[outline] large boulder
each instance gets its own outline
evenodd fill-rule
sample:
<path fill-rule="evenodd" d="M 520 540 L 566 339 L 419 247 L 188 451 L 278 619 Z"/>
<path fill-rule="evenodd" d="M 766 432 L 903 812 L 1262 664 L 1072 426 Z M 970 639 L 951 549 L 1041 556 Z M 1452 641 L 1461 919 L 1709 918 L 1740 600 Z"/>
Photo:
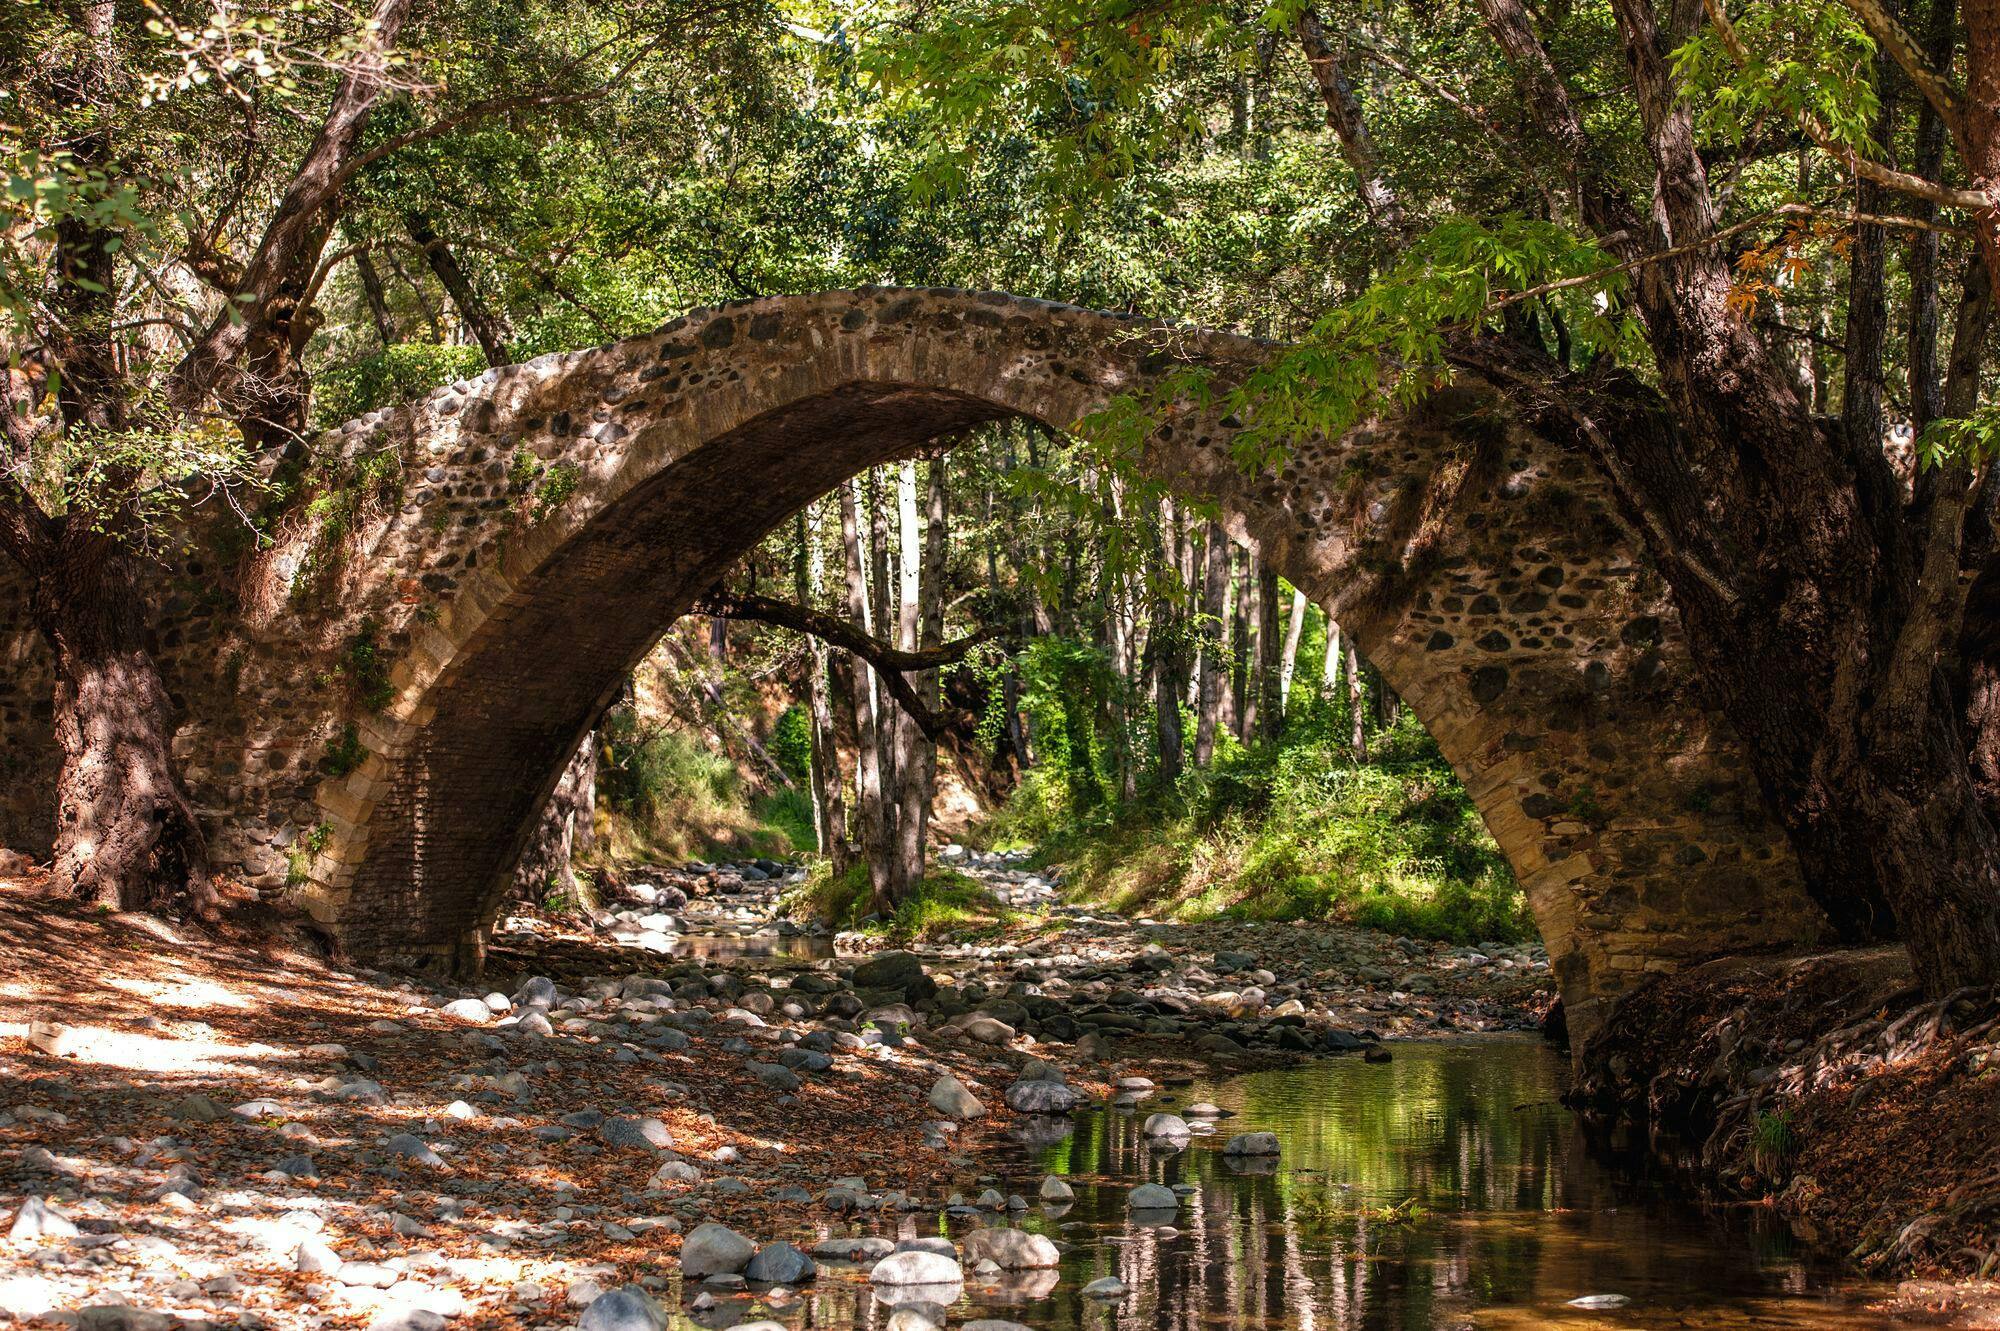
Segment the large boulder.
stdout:
<path fill-rule="evenodd" d="M 1043 1080 L 1027 1080 L 1013 1083 L 1005 1093 L 1005 1101 L 1009 1108 L 1022 1113 L 1053 1114 L 1066 1114 L 1075 1107 L 1080 1098 L 1076 1091 L 1062 1082 Z"/>
<path fill-rule="evenodd" d="M 1232 1156 L 1277 1156 L 1280 1151 L 1279 1139 L 1274 1132 L 1257 1132 L 1236 1135 L 1230 1138 L 1224 1148 L 1224 1154 Z"/>
<path fill-rule="evenodd" d="M 1155 1211 L 1178 1210 L 1180 1203 L 1178 1195 L 1169 1188 L 1158 1184 L 1149 1183 L 1136 1186 L 1128 1196 L 1128 1208 L 1134 1211 Z"/>
<path fill-rule="evenodd" d="M 789 1242 L 777 1242 L 759 1249 L 744 1268 L 743 1273 L 747 1280 L 773 1284 L 792 1285 L 813 1279 L 818 1275 L 817 1267 L 812 1258 Z"/>
<path fill-rule="evenodd" d="M 586 1308 L 578 1324 L 579 1331 L 664 1331 L 668 1323 L 667 1314 L 643 1288 L 627 1285 L 599 1294 Z"/>
<path fill-rule="evenodd" d="M 959 1261 L 936 1252 L 907 1250 L 893 1253 L 876 1264 L 869 1276 L 874 1284 L 897 1286 L 959 1284 L 964 1278 Z"/>

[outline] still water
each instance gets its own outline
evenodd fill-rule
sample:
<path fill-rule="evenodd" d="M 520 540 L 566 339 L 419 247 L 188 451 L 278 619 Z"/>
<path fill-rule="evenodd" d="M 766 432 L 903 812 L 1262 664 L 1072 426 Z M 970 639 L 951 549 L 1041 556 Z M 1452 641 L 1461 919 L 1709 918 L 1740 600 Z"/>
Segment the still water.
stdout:
<path fill-rule="evenodd" d="M 1508 1037 L 1449 1043 L 1396 1045 L 1394 1062 L 1327 1061 L 1188 1088 L 1167 1109 L 1204 1100 L 1237 1113 L 1181 1153 L 1151 1149 L 1139 1130 L 1145 1111 L 1094 1115 L 1063 1141 L 1032 1154 L 1039 1169 L 1093 1179 L 1194 1184 L 1171 1238 L 1125 1224 L 1121 1185 L 1078 1191 L 1078 1207 L 1054 1223 L 1055 1235 L 1098 1240 L 1031 1320 L 1036 1326 L 1390 1328 L 1476 1327 L 1887 1326 L 1858 1308 L 1869 1291 L 1845 1284 L 1764 1212 L 1702 1210 L 1672 1198 L 1665 1181 L 1610 1168 L 1589 1153 L 1574 1118 L 1559 1105 L 1567 1057 L 1531 1038 Z M 1267 1174 L 1221 1153 L 1229 1134 L 1276 1131 L 1284 1151 Z M 1060 1293 L 1100 1274 L 1117 1275 L 1132 1290 L 1124 1302 L 1100 1315 Z M 1596 1312 L 1570 1308 L 1569 1299 L 1622 1294 L 1630 1303 Z M 1415 1203 L 1414 1220 L 1388 1219 L 1385 1212 Z"/>
<path fill-rule="evenodd" d="M 1388 1065 L 1341 1059 L 1161 1091 L 1135 1112 L 1103 1110 L 1052 1125 L 1044 1142 L 1026 1141 L 1000 1188 L 1034 1200 L 1043 1174 L 1065 1175 L 1077 1193 L 1068 1209 L 1034 1207 L 1018 1222 L 1068 1245 L 1062 1269 L 967 1285 L 950 1321 L 995 1316 L 1054 1331 L 1257 1331 L 1281 1327 L 1400 1331 L 1428 1328 L 1872 1328 L 1892 1325 L 1864 1307 L 1887 1290 L 1848 1280 L 1765 1212 L 1701 1208 L 1675 1197 L 1665 1180 L 1611 1167 L 1590 1153 L 1573 1118 L 1558 1104 L 1568 1060 L 1530 1037 L 1487 1037 L 1446 1043 L 1398 1043 Z M 883 1326 L 891 1310 L 832 1263 L 806 1302 L 758 1314 L 799 1326 Z M 1183 1151 L 1148 1144 L 1141 1131 L 1144 1115 L 1205 1100 L 1233 1112 L 1210 1137 L 1196 1136 Z M 1170 1227 L 1135 1224 L 1125 1209 L 1126 1192 L 1142 1180 L 1194 1186 Z M 1274 1131 L 1283 1145 L 1278 1160 L 1250 1166 L 1221 1152 L 1232 1133 Z M 1103 1275 L 1122 1279 L 1129 1293 L 1113 1302 L 1084 1299 L 1081 1287 Z M 1572 1298 L 1624 1295 L 1624 1306 L 1589 1311 L 1568 1306 Z M 932 1218 L 903 1221 L 905 1236 L 936 1229 Z"/>

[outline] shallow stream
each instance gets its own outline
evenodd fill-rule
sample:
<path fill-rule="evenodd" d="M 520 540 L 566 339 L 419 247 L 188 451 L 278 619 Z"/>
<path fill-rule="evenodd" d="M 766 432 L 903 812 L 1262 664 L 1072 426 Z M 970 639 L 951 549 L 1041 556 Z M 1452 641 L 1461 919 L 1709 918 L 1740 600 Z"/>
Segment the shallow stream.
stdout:
<path fill-rule="evenodd" d="M 1033 1200 L 1045 1172 L 1067 1176 L 1077 1195 L 1068 1209 L 1033 1207 L 1020 1223 L 1070 1245 L 1059 1272 L 1019 1273 L 996 1286 L 973 1278 L 949 1319 L 1002 1318 L 1053 1331 L 1258 1331 L 1276 1327 L 1416 1330 L 1420 1328 L 1860 1328 L 1892 1325 L 1864 1305 L 1887 1291 L 1851 1280 L 1795 1242 L 1780 1221 L 1761 1210 L 1698 1208 L 1661 1179 L 1606 1165 L 1588 1150 L 1575 1119 L 1559 1105 L 1567 1058 L 1528 1036 L 1395 1044 L 1392 1063 L 1334 1060 L 1161 1090 L 1136 1111 L 1102 1110 L 1050 1125 L 1047 1142 L 1028 1142 L 999 1187 Z M 884 1326 L 891 1308 L 832 1266 L 807 1298 L 761 1314 L 803 1326 Z M 1179 1151 L 1147 1144 L 1143 1116 L 1206 1100 L 1235 1114 Z M 1125 1194 L 1141 1180 L 1194 1186 L 1170 1227 L 1135 1223 L 1125 1211 Z M 1232 1133 L 1272 1130 L 1283 1143 L 1278 1161 L 1246 1166 L 1220 1150 Z M 1129 1291 L 1110 1302 L 1083 1298 L 1084 1285 L 1114 1275 Z M 1621 1296 L 1616 1307 L 1576 1308 L 1569 1301 L 1588 1296 Z"/>

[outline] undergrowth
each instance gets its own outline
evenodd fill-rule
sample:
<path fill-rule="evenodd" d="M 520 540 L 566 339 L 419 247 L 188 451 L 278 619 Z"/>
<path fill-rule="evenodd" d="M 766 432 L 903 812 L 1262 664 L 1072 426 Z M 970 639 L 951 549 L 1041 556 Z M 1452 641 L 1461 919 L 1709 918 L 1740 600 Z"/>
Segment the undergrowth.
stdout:
<path fill-rule="evenodd" d="M 1282 742 L 1247 747 L 1226 743 L 1207 772 L 1192 772 L 1176 788 L 1124 807 L 1077 808 L 1067 796 L 1072 786 L 1031 774 L 987 831 L 994 845 L 1036 845 L 1038 862 L 1065 866 L 1070 896 L 1110 910 L 1190 921 L 1217 918 L 1338 921 L 1462 943 L 1532 938 L 1533 930 L 1519 886 L 1469 798 L 1427 733 L 1409 715 L 1371 738 L 1371 761 L 1356 765 L 1347 754 L 1343 726 L 1333 710 L 1308 704 L 1291 720 Z"/>
<path fill-rule="evenodd" d="M 1000 931 L 1016 918 L 1016 914 L 976 880 L 949 870 L 935 869 L 886 917 L 874 912 L 867 866 L 858 862 L 836 877 L 824 859 L 813 863 L 804 882 L 780 900 L 780 911 L 791 919 L 820 922 L 832 928 L 875 934 L 892 941 L 926 941 L 949 936 L 961 939 Z"/>
<path fill-rule="evenodd" d="M 606 726 L 610 760 L 599 768 L 600 791 L 612 809 L 610 844 L 602 849 L 615 860 L 787 858 L 814 847 L 810 798 L 802 790 L 782 788 L 764 794 L 749 789 L 734 762 L 679 731 L 642 730 L 626 715 L 614 712 Z"/>

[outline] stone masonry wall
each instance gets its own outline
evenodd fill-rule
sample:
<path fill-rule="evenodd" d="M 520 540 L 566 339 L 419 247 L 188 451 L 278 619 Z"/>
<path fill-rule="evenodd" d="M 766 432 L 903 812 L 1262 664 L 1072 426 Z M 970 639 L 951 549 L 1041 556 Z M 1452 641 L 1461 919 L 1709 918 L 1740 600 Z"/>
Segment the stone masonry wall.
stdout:
<path fill-rule="evenodd" d="M 346 478 L 366 477 L 369 501 L 353 514 L 300 519 L 228 576 L 164 570 L 161 660 L 187 718 L 176 745 L 224 861 L 253 881 L 290 888 L 364 956 L 474 962 L 529 828 L 584 729 L 655 638 L 760 537 L 847 476 L 985 420 L 1024 415 L 1061 428 L 1191 362 L 1232 383 L 1269 353 L 1253 342 L 996 294 L 870 289 L 742 303 L 692 315 L 632 340 L 498 370 L 347 424 L 324 444 Z M 1647 972 L 1723 952 L 1806 942 L 1821 927 L 1781 833 L 1764 814 L 1733 735 L 1700 705 L 1672 607 L 1584 455 L 1533 427 L 1497 386 L 1469 371 L 1416 412 L 1299 446 L 1283 473 L 1246 475 L 1230 458 L 1234 422 L 1202 408 L 1181 411 L 1146 445 L 1142 465 L 1183 494 L 1214 499 L 1283 575 L 1333 612 L 1436 736 L 1522 880 L 1579 1030 Z M 47 843 L 47 667 L 0 579 L 0 839 Z"/>

